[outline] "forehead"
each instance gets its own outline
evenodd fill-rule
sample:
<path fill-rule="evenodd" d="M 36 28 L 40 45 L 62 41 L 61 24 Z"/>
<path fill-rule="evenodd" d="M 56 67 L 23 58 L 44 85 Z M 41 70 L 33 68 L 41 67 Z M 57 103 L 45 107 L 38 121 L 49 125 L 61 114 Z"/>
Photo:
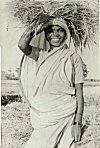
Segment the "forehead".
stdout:
<path fill-rule="evenodd" d="M 47 30 L 52 29 L 52 30 L 56 30 L 60 29 L 64 30 L 61 26 L 57 25 L 52 25 L 48 27 Z"/>
<path fill-rule="evenodd" d="M 52 25 L 47 28 L 50 29 L 48 28 L 56 29 L 63 29 L 64 30 L 61 26 L 57 25 Z"/>

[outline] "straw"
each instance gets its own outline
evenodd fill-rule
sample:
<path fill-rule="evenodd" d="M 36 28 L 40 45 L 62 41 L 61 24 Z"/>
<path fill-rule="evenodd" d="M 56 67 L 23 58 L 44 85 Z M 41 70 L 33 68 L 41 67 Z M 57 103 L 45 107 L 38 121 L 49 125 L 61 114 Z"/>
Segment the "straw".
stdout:
<path fill-rule="evenodd" d="M 18 19 L 26 26 L 33 22 L 35 22 L 35 27 L 38 27 L 38 25 L 43 24 L 45 25 L 46 22 L 53 18 L 58 17 L 62 17 L 66 22 L 66 23 L 68 26 L 75 48 L 78 49 L 78 48 L 82 49 L 82 47 L 85 47 L 91 43 L 96 43 L 94 40 L 95 33 L 98 25 L 99 25 L 99 3 L 97 0 L 93 1 L 85 0 L 81 1 L 77 0 L 76 1 L 70 0 L 71 1 L 68 0 L 60 2 L 58 1 L 47 1 L 41 2 L 43 1 L 27 0 L 17 0 L 9 3 L 8 4 L 13 15 L 15 17 Z M 44 29 L 42 26 L 42 30 Z"/>

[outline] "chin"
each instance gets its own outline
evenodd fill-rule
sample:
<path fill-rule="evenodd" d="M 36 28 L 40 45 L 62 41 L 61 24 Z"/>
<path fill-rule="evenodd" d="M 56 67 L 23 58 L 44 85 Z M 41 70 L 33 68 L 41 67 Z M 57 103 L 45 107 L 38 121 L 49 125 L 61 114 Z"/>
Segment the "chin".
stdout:
<path fill-rule="evenodd" d="M 58 43 L 52 43 L 51 41 L 51 46 L 56 47 L 58 47 L 62 44 Z"/>
<path fill-rule="evenodd" d="M 56 44 L 52 44 L 52 47 L 59 47 L 61 45 Z"/>
<path fill-rule="evenodd" d="M 50 43 L 52 47 L 58 47 L 62 45 L 63 43 L 64 42 L 59 40 L 59 42 L 56 42 L 52 41 L 48 43 Z"/>

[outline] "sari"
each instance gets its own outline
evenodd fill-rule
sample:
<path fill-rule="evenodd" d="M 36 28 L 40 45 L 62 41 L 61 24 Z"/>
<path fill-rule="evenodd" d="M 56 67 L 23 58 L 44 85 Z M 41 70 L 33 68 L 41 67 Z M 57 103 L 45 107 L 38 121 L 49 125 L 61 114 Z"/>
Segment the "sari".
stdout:
<path fill-rule="evenodd" d="M 30 117 L 32 125 L 34 129 L 34 130 L 28 142 L 25 147 L 26 148 L 76 148 L 76 143 L 75 145 L 74 140 L 71 134 L 72 127 L 74 122 L 75 112 L 77 108 L 77 103 L 75 95 L 75 89 L 74 84 L 79 83 L 83 83 L 83 76 L 82 61 L 80 56 L 74 52 L 64 46 L 60 46 L 62 47 L 57 47 L 53 50 L 49 52 L 47 51 L 42 51 L 41 49 L 40 53 L 39 58 L 37 62 L 36 61 L 32 59 L 32 53 L 30 57 L 26 56 L 24 57 L 21 68 L 21 74 L 20 78 L 23 89 L 24 95 L 27 99 L 31 107 L 30 108 Z M 71 57 L 73 57 L 74 64 L 74 68 L 72 62 Z"/>

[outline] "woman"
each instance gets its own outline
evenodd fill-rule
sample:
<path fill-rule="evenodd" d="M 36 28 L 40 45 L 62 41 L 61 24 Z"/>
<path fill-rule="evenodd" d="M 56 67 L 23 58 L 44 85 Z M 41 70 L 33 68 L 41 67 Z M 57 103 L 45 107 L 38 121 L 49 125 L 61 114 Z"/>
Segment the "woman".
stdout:
<path fill-rule="evenodd" d="M 37 30 L 33 33 L 34 29 L 32 25 L 26 29 L 19 42 L 19 47 L 24 53 L 26 55 L 23 60 L 21 67 L 21 82 L 24 95 L 28 102 L 30 106 L 30 116 L 31 120 L 34 130 L 25 148 L 76 148 L 76 142 L 80 141 L 81 137 L 81 130 L 83 110 L 84 106 L 83 93 L 83 74 L 82 61 L 79 55 L 73 51 L 69 49 L 68 45 L 68 41 L 70 34 L 68 28 L 64 19 L 60 18 L 53 18 L 46 22 L 44 28 L 43 25 L 39 26 Z M 38 34 L 40 27 L 42 31 Z"/>

